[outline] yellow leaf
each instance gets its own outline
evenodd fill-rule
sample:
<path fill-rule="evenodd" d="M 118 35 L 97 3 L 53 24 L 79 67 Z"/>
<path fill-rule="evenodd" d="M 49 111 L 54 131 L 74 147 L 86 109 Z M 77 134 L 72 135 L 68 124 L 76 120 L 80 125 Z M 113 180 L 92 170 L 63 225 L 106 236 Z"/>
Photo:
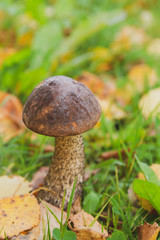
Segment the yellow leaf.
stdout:
<path fill-rule="evenodd" d="M 142 114 L 147 118 L 151 116 L 154 117 L 160 113 L 160 88 L 156 88 L 156 89 L 151 90 L 141 98 L 139 103 L 139 107 L 142 111 Z"/>
<path fill-rule="evenodd" d="M 151 68 L 147 65 L 143 64 L 139 64 L 139 65 L 134 66 L 130 71 L 128 75 L 128 77 L 130 81 L 128 85 L 128 89 L 132 94 L 136 91 L 141 92 L 143 92 L 146 86 L 152 87 L 153 86 L 154 86 L 158 79 L 156 72 Z"/>
<path fill-rule="evenodd" d="M 149 54 L 151 54 L 159 57 L 160 55 L 160 38 L 156 38 L 158 39 L 154 39 L 151 41 L 150 42 L 147 49 Z"/>
<path fill-rule="evenodd" d="M 20 235 L 20 234 L 31 230 L 39 224 L 40 220 L 40 208 L 38 204 L 37 199 L 33 196 L 27 194 L 25 195 L 21 195 L 10 198 L 5 198 L 1 200 L 0 201 L 0 230 L 1 228 L 0 235 L 0 239 L 5 239 L 5 235 L 6 233 L 7 238 L 12 238 L 11 237 Z"/>

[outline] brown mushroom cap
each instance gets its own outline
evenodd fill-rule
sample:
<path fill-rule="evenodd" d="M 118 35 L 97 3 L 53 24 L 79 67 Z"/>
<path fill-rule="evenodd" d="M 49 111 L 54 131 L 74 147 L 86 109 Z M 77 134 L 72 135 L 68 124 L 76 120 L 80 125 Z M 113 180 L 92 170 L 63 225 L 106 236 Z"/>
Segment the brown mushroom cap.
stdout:
<path fill-rule="evenodd" d="M 32 92 L 29 97 L 24 107 L 23 114 L 23 120 L 26 126 L 33 131 L 37 133 L 49 136 L 71 136 L 79 134 L 84 132 L 92 128 L 96 124 L 100 117 L 101 113 L 101 108 L 96 98 L 90 90 L 83 84 L 68 77 L 62 76 L 55 76 L 46 79 L 39 84 Z"/>

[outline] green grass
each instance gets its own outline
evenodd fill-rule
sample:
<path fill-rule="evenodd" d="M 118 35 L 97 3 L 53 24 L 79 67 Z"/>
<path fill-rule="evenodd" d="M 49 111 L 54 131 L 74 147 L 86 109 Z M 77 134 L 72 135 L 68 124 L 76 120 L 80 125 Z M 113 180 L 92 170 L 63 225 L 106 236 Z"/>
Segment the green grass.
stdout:
<path fill-rule="evenodd" d="M 2 0 L 0 4 L 0 10 L 4 15 L 0 24 L 0 36 L 5 35 L 4 40 L 0 42 L 0 50 L 11 46 L 16 52 L 5 60 L 0 67 L 0 90 L 9 92 L 19 97 L 23 104 L 32 90 L 40 81 L 49 76 L 63 74 L 75 78 L 79 76 L 85 71 L 96 74 L 105 82 L 111 79 L 116 83 L 117 88 L 124 89 L 128 81 L 128 72 L 136 64 L 143 63 L 148 65 L 155 70 L 160 79 L 159 57 L 148 53 L 147 48 L 150 40 L 159 37 L 160 31 L 158 23 L 160 19 L 158 10 L 160 3 L 156 2 L 146 1 L 144 5 L 137 1 L 110 1 L 102 0 L 86 1 L 82 0 L 78 1 L 71 0 L 47 1 L 42 0 L 36 1 L 29 0 L 25 1 Z M 127 113 L 127 117 L 122 120 L 110 120 L 103 114 L 99 126 L 83 134 L 85 143 L 86 169 L 99 170 L 95 175 L 91 174 L 88 180 L 84 182 L 82 204 L 83 209 L 95 216 L 99 216 L 99 219 L 105 228 L 111 233 L 118 230 L 122 231 L 127 239 L 133 240 L 137 238 L 137 226 L 146 220 L 150 223 L 159 222 L 159 216 L 148 214 L 137 202 L 133 204 L 129 199 L 128 190 L 141 168 L 134 159 L 134 152 L 141 161 L 149 165 L 153 163 L 160 163 L 159 152 L 160 146 L 159 117 L 146 119 L 142 115 L 138 107 L 139 100 L 144 93 L 150 90 L 146 87 L 143 93 L 136 92 L 129 104 L 125 105 L 124 109 Z M 24 133 L 6 143 L 0 138 L 0 175 L 19 174 L 31 180 L 33 175 L 41 166 L 49 165 L 53 154 L 44 152 L 45 144 L 54 144 L 53 138 L 38 136 L 37 140 L 32 140 L 30 135 Z M 147 33 L 150 39 L 141 46 L 133 46 L 128 50 L 115 53 L 112 46 L 116 36 L 124 26 L 137 26 Z M 94 57 L 97 47 L 106 48 L 111 58 L 108 70 L 97 70 L 100 63 L 109 63 L 101 56 Z M 119 154 L 118 158 L 106 160 L 100 158 L 101 154 L 110 150 L 117 150 Z M 22 35 L 28 32 L 32 33 L 32 41 L 21 47 L 19 40 Z M 150 13 L 153 19 L 152 25 L 146 27 L 142 21 L 142 13 Z M 15 40 L 11 43 L 10 31 L 14 32 Z M 126 157 L 122 158 L 121 149 L 125 150 Z M 154 87 L 160 87 L 159 80 Z M 155 135 L 149 134 L 153 128 Z M 108 201 L 107 206 L 100 212 Z"/>

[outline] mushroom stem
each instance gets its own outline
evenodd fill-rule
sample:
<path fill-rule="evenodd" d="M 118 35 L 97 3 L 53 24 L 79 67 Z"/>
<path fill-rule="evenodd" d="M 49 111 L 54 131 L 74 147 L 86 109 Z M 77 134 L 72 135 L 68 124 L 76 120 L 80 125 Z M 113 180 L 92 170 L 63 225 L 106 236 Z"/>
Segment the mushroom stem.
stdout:
<path fill-rule="evenodd" d="M 57 137 L 55 139 L 55 151 L 52 163 L 49 169 L 49 171 L 44 183 L 44 185 L 42 186 L 55 192 L 55 194 L 50 191 L 41 190 L 38 194 L 38 198 L 45 200 L 58 207 L 60 207 L 62 203 L 64 192 L 66 189 L 65 202 L 65 209 L 67 206 L 69 201 L 73 186 L 75 178 L 77 177 L 76 186 L 74 194 L 73 203 L 79 194 L 80 196 L 82 192 L 82 185 L 84 174 L 84 148 L 83 139 L 81 135 L 75 135 L 77 136 Z"/>

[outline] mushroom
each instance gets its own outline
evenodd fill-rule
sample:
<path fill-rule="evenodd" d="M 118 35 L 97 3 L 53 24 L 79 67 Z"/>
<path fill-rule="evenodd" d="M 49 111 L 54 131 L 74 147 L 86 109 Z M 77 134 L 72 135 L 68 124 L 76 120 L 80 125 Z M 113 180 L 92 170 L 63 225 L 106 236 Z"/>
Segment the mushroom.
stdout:
<path fill-rule="evenodd" d="M 71 78 L 63 76 L 55 76 L 46 79 L 43 81 L 33 90 L 24 106 L 23 115 L 23 121 L 28 128 L 37 133 L 48 136 L 55 137 L 55 150 L 53 160 L 49 169 L 48 175 L 45 178 L 43 187 L 51 190 L 52 191 L 40 190 L 37 197 L 47 201 L 56 206 L 61 206 L 64 193 L 66 190 L 65 201 L 65 208 L 67 207 L 72 190 L 75 178 L 77 177 L 73 201 L 82 193 L 82 186 L 84 174 L 84 147 L 83 140 L 81 133 L 85 132 L 93 127 L 99 119 L 101 115 L 101 108 L 96 98 L 93 94 L 83 83 L 76 81 Z"/>

